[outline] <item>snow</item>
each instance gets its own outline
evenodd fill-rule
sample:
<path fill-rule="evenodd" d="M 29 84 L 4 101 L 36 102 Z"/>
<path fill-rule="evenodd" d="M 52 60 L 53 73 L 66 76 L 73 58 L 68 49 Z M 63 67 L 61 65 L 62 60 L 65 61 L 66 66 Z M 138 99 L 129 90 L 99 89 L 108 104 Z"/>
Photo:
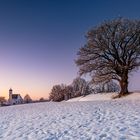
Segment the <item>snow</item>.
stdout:
<path fill-rule="evenodd" d="M 103 93 L 99 94 L 91 94 L 84 97 L 83 96 L 75 98 L 70 99 L 66 102 L 84 101 L 102 101 L 111 100 L 115 100 L 112 98 L 118 94 L 116 93 Z M 140 99 L 140 93 L 132 93 L 134 94 L 130 94 L 124 97 L 115 99 L 116 100 L 135 100 Z"/>
<path fill-rule="evenodd" d="M 118 95 L 115 93 L 107 93 L 109 94 L 105 93 L 100 93 L 102 94 L 91 94 L 84 97 L 83 96 L 75 98 L 69 99 L 67 102 L 81 101 L 100 101 L 103 100 L 101 101 L 107 100 L 111 100 L 113 96 Z"/>
<path fill-rule="evenodd" d="M 6 107 L 0 107 L 0 140 L 140 140 L 140 98 L 139 93 L 134 94 L 130 95 L 121 99 L 114 100 L 110 99 L 107 100 L 81 101 L 55 103 L 51 102 L 41 103 L 28 104 L 24 105 L 18 105 Z M 89 100 L 92 95 L 87 96 L 82 99 Z M 111 96 L 111 94 L 109 95 L 106 94 L 106 96 Z M 138 97 L 134 97 L 135 94 Z"/>

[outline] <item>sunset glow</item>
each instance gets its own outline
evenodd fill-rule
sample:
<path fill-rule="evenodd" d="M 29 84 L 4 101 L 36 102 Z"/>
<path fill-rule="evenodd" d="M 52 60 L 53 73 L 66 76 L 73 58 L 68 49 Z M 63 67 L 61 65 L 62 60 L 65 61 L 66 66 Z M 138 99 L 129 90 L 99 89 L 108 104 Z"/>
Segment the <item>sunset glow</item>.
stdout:
<path fill-rule="evenodd" d="M 38 99 L 42 97 L 47 98 L 51 89 L 53 85 L 62 83 L 66 84 L 70 84 L 74 78 L 78 76 L 78 69 L 75 64 L 74 60 L 76 59 L 77 55 L 76 55 L 79 48 L 84 45 L 85 36 L 87 31 L 92 27 L 105 20 L 114 18 L 118 16 L 126 17 L 131 18 L 140 18 L 140 15 L 135 13 L 140 13 L 139 2 L 127 5 L 126 6 L 125 2 L 120 0 L 116 1 L 110 0 L 106 1 L 102 1 L 102 5 L 100 5 L 100 1 L 93 0 L 89 0 L 89 4 L 86 0 L 71 0 L 67 1 L 63 0 L 57 1 L 56 0 L 36 1 L 20 0 L 22 1 L 15 0 L 13 1 L 0 1 L 0 96 L 4 96 L 8 99 L 8 91 L 11 87 L 14 93 L 20 93 L 24 98 L 24 95 L 28 94 L 34 99 Z M 130 83 L 130 90 L 140 90 L 139 82 L 140 72 L 139 70 L 138 72 L 133 74 L 129 79 Z M 131 3 L 131 0 L 129 0 L 128 3 Z"/>

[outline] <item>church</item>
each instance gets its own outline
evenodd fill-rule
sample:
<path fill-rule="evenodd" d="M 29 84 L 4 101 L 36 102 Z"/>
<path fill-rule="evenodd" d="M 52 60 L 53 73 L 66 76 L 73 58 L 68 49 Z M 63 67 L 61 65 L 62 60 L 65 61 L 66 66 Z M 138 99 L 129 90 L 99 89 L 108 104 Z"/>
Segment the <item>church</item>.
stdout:
<path fill-rule="evenodd" d="M 24 102 L 20 94 L 13 94 L 13 90 L 11 88 L 9 91 L 9 97 L 8 101 L 10 105 L 21 104 Z"/>

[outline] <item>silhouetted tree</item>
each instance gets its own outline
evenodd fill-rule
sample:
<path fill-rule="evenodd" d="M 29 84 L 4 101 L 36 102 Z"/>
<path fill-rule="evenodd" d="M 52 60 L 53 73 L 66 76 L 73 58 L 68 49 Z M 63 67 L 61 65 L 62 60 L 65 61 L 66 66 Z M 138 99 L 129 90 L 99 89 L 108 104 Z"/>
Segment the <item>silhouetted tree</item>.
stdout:
<path fill-rule="evenodd" d="M 0 105 L 3 105 L 6 101 L 5 97 L 0 97 Z"/>
<path fill-rule="evenodd" d="M 31 97 L 27 94 L 26 94 L 24 98 L 24 103 L 31 103 L 32 101 Z"/>
<path fill-rule="evenodd" d="M 44 102 L 45 100 L 42 96 L 39 100 L 40 102 Z"/>
<path fill-rule="evenodd" d="M 114 79 L 118 81 L 120 85 L 120 93 L 119 95 L 120 97 L 125 94 L 128 94 L 128 75 L 135 70 L 140 66 L 140 21 L 138 20 L 133 20 L 127 19 L 120 18 L 105 22 L 104 23 L 90 30 L 87 34 L 87 42 L 84 47 L 80 48 L 80 50 L 78 53 L 78 58 L 75 63 L 79 66 L 80 71 L 80 75 L 89 73 L 91 75 L 93 83 L 99 83 L 107 81 Z"/>
<path fill-rule="evenodd" d="M 60 101 L 64 100 L 65 89 L 64 91 L 65 87 L 65 85 L 61 84 L 62 85 L 57 85 L 53 86 L 52 90 L 51 91 L 49 96 L 49 100 L 56 101 Z"/>

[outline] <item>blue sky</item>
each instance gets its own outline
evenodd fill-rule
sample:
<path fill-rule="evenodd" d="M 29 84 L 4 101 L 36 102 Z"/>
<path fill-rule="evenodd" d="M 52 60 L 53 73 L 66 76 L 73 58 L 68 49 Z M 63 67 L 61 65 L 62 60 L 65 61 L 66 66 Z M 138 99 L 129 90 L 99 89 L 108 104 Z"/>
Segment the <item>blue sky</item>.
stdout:
<path fill-rule="evenodd" d="M 0 3 L 0 67 L 1 65 L 0 74 L 1 77 L 0 82 L 0 94 L 4 96 L 8 96 L 8 91 L 10 87 L 17 93 L 21 93 L 23 96 L 28 93 L 34 98 L 47 97 L 53 85 L 56 84 L 64 83 L 68 84 L 77 76 L 78 70 L 73 60 L 77 58 L 76 54 L 79 48 L 84 45 L 86 32 L 93 27 L 101 23 L 105 20 L 112 19 L 118 17 L 122 17 L 134 19 L 140 19 L 140 7 L 139 9 L 140 1 L 138 0 L 70 0 L 11 0 L 1 0 Z M 132 75 L 130 81 L 130 89 L 140 89 L 139 84 L 140 71 Z"/>

